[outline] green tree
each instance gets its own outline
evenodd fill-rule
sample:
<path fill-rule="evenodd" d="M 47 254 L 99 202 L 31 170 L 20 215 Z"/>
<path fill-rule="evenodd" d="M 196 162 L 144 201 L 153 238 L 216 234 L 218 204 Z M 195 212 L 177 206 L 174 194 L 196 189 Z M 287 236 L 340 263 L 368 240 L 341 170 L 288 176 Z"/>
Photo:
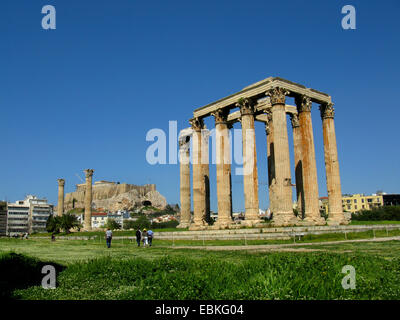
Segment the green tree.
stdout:
<path fill-rule="evenodd" d="M 47 232 L 52 233 L 59 233 L 60 231 L 60 217 L 52 215 L 50 215 L 46 223 L 46 228 Z"/>
<path fill-rule="evenodd" d="M 121 229 L 121 225 L 114 219 L 110 219 L 112 218 L 108 219 L 106 224 L 105 225 L 106 227 L 111 229 L 112 230 Z"/>
<path fill-rule="evenodd" d="M 65 233 L 70 233 L 70 229 L 77 227 L 80 228 L 81 226 L 77 218 L 78 217 L 74 215 L 69 213 L 65 213 L 61 217 L 57 217 L 59 218 L 59 227 L 64 230 Z"/>

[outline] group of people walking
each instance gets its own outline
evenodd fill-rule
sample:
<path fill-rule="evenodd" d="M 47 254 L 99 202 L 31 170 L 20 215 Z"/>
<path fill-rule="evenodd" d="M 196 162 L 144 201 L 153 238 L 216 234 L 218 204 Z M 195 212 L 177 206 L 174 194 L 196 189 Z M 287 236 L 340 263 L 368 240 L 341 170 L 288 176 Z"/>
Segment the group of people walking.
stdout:
<path fill-rule="evenodd" d="M 154 234 L 152 230 L 147 230 L 145 227 L 142 232 L 139 227 L 136 231 L 136 240 L 139 248 L 140 246 L 141 240 L 143 243 L 143 247 L 150 246 L 152 246 L 152 242 Z M 112 235 L 112 231 L 108 228 L 105 235 L 107 248 L 111 248 Z"/>
<path fill-rule="evenodd" d="M 139 227 L 136 232 L 136 240 L 139 248 L 142 240 L 144 248 L 145 247 L 148 246 L 152 246 L 152 242 L 154 233 L 153 232 L 152 230 L 147 230 L 145 227 L 142 232 Z"/>

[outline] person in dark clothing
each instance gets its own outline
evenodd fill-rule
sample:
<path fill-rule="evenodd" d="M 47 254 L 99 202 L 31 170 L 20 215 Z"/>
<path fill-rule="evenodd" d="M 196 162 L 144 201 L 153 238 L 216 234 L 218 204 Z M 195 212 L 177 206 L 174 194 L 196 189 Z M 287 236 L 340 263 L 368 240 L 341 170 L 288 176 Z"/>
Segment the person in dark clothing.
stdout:
<path fill-rule="evenodd" d="M 139 248 L 140 246 L 140 245 L 142 233 L 139 227 L 136 232 L 136 240 L 137 242 Z"/>
<path fill-rule="evenodd" d="M 112 235 L 112 231 L 108 228 L 106 232 L 106 243 L 108 248 L 112 247 L 111 246 Z"/>

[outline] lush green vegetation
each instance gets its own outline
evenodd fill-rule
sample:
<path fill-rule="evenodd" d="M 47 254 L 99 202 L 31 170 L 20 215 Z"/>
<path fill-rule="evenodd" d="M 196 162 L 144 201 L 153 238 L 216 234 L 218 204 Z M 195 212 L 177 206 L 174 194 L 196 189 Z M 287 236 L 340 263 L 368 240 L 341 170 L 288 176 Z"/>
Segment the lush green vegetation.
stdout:
<path fill-rule="evenodd" d="M 359 212 L 355 213 L 352 214 L 352 221 L 357 221 L 355 220 L 362 221 L 400 221 L 400 206 L 385 206 L 381 207 L 375 208 L 371 210 L 363 210 Z"/>
<path fill-rule="evenodd" d="M 46 225 L 46 230 L 51 233 L 59 233 L 62 229 L 66 234 L 70 234 L 70 229 L 74 228 L 78 228 L 82 227 L 77 218 L 74 214 L 68 213 L 66 213 L 61 216 L 51 215 L 48 218 Z"/>
<path fill-rule="evenodd" d="M 313 252 L 277 252 L 250 253 L 246 251 L 216 251 L 177 249 L 171 247 L 158 247 L 161 243 L 155 242 L 156 247 L 149 248 L 138 248 L 132 241 L 113 240 L 111 249 L 107 249 L 104 241 L 80 241 L 31 239 L 27 240 L 15 239 L 0 239 L 0 281 L 3 297 L 11 297 L 25 299 L 400 299 L 400 245 L 399 241 L 352 243 L 330 245 L 318 244 L 312 246 Z M 57 290 L 46 290 L 39 286 L 42 278 L 41 267 L 46 264 L 53 264 L 58 271 Z M 356 290 L 345 290 L 340 286 L 344 276 L 341 272 L 343 265 L 352 264 L 356 270 Z M 295 247 L 299 251 L 303 248 Z"/>
<path fill-rule="evenodd" d="M 369 225 L 386 224 L 400 224 L 400 221 L 390 221 L 386 220 L 380 221 L 368 221 L 352 220 L 350 224 L 353 225 Z"/>

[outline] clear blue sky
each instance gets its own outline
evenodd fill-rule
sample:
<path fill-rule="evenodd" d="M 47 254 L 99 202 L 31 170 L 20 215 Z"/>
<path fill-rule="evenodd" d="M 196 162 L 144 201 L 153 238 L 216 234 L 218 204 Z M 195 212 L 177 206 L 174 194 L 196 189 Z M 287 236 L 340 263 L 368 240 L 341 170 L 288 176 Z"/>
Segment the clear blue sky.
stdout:
<path fill-rule="evenodd" d="M 179 165 L 148 165 L 144 155 L 150 143 L 145 140 L 146 132 L 153 128 L 168 129 L 168 120 L 177 120 L 179 129 L 186 127 L 194 109 L 233 93 L 250 84 L 270 76 L 279 76 L 331 94 L 336 110 L 336 128 L 343 193 L 372 193 L 379 189 L 392 193 L 400 193 L 399 140 L 400 99 L 399 95 L 400 53 L 399 36 L 400 26 L 400 1 L 173 1 L 106 1 L 2 0 L 0 6 L 0 106 L 1 110 L 0 139 L 0 199 L 17 200 L 29 194 L 46 197 L 55 204 L 57 197 L 57 178 L 66 178 L 66 192 L 71 192 L 86 167 L 95 169 L 94 180 L 110 180 L 137 184 L 154 183 L 170 204 L 179 202 Z M 263 127 L 261 123 L 256 126 L 260 187 L 260 204 L 263 209 L 268 205 L 266 186 L 266 139 Z M 321 121 L 315 104 L 312 112 L 319 181 L 320 197 L 326 194 Z M 341 8 L 347 4 L 355 5 L 357 15 L 357 30 L 341 29 Z M 53 4 L 57 11 L 57 30 L 41 29 L 42 5 Z M 234 210 L 243 210 L 243 177 L 233 176 Z M 215 168 L 211 168 L 211 183 L 212 209 L 216 210 Z M 211 119 L 205 122 L 213 128 Z"/>

